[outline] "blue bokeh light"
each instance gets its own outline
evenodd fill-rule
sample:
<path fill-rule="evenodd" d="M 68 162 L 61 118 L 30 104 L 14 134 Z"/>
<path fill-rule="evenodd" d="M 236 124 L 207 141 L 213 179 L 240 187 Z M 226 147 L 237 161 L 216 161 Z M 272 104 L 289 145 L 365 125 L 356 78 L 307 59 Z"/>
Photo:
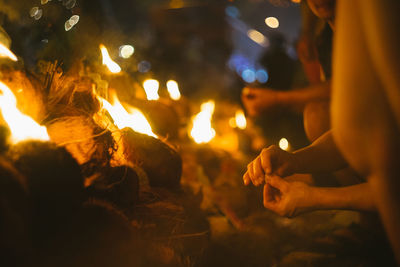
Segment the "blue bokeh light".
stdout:
<path fill-rule="evenodd" d="M 267 71 L 263 69 L 259 69 L 259 71 L 258 69 L 255 75 L 258 82 L 262 83 L 266 83 L 268 81 L 269 77 L 269 76 Z"/>
<path fill-rule="evenodd" d="M 251 83 L 255 82 L 256 78 L 256 74 L 255 74 L 254 70 L 250 69 L 245 69 L 242 73 L 241 75 L 243 80 L 247 83 Z"/>
<path fill-rule="evenodd" d="M 151 69 L 151 65 L 150 62 L 146 61 L 141 61 L 138 65 L 138 71 L 142 73 L 146 73 L 147 72 Z"/>
<path fill-rule="evenodd" d="M 225 10 L 225 13 L 226 15 L 234 18 L 238 18 L 240 16 L 240 12 L 237 7 L 233 6 L 227 6 Z"/>

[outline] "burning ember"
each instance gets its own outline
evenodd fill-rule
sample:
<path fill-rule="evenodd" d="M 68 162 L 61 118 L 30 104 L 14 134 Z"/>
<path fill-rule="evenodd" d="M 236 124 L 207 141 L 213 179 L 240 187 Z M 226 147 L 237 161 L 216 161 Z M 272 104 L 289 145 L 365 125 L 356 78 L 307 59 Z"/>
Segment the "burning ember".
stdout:
<path fill-rule="evenodd" d="M 18 60 L 14 53 L 10 51 L 7 47 L 0 43 L 0 57 L 3 57 L 11 59 L 13 61 L 18 61 Z"/>
<path fill-rule="evenodd" d="M 149 100 L 158 100 L 159 98 L 158 91 L 159 87 L 159 83 L 157 80 L 151 79 L 149 79 L 145 81 L 144 80 L 143 87 L 146 93 L 148 101 Z"/>
<path fill-rule="evenodd" d="M 113 73 L 117 73 L 121 72 L 121 69 L 119 65 L 110 58 L 107 48 L 102 44 L 100 44 L 100 48 L 102 55 L 103 62 L 102 60 L 103 65 L 106 65 L 109 70 Z"/>
<path fill-rule="evenodd" d="M 195 142 L 200 144 L 201 143 L 207 143 L 212 140 L 215 136 L 215 130 L 212 128 L 211 123 L 211 119 L 214 111 L 215 105 L 214 101 L 210 100 L 210 101 L 206 102 L 201 105 L 201 110 L 197 115 L 193 117 L 192 122 L 193 120 L 193 127 L 190 133 Z"/>
<path fill-rule="evenodd" d="M 177 82 L 173 80 L 169 80 L 167 83 L 167 89 L 171 98 L 172 99 L 177 101 L 178 100 L 182 97 L 181 96 Z"/>
<path fill-rule="evenodd" d="M 17 143 L 21 141 L 30 139 L 35 140 L 39 140 L 48 141 L 49 138 L 46 127 L 41 126 L 37 123 L 30 117 L 21 113 L 16 106 L 16 99 L 13 93 L 4 83 L 0 82 L 0 89 L 2 93 L 0 96 L 0 107 L 4 119 L 7 123 L 10 129 L 12 135 L 11 140 L 13 143 Z"/>
<path fill-rule="evenodd" d="M 128 127 L 137 132 L 151 136 L 157 138 L 157 136 L 152 132 L 152 128 L 143 114 L 137 109 L 133 107 L 129 107 L 128 111 L 123 107 L 118 98 L 116 94 L 113 94 L 113 105 L 103 98 L 99 97 L 99 98 L 102 103 L 104 108 L 108 111 L 110 115 L 113 119 L 115 124 L 119 129 L 124 129 L 122 128 Z"/>

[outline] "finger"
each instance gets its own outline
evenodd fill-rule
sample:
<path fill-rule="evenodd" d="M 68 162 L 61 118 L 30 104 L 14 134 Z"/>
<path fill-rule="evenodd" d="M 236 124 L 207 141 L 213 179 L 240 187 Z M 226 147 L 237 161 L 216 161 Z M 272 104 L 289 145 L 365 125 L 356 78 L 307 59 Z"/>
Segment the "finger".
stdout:
<path fill-rule="evenodd" d="M 261 158 L 259 155 L 253 162 L 253 170 L 255 178 L 258 182 L 260 184 L 262 184 L 263 183 L 265 179 L 264 178 L 264 172 L 262 168 L 261 162 Z"/>
<path fill-rule="evenodd" d="M 266 200 L 270 202 L 271 201 L 275 201 L 275 194 L 274 196 L 275 191 L 274 191 L 272 186 L 269 184 L 265 184 L 264 187 L 264 197 Z"/>
<path fill-rule="evenodd" d="M 260 155 L 261 165 L 265 173 L 266 174 L 270 174 L 272 173 L 272 169 L 271 156 L 269 149 L 264 148 L 261 153 Z"/>
<path fill-rule="evenodd" d="M 256 185 L 255 181 L 256 181 L 254 176 L 253 163 L 254 162 L 250 162 L 247 167 L 247 172 L 249 175 L 249 177 L 251 181 L 254 185 Z"/>
<path fill-rule="evenodd" d="M 247 171 L 243 176 L 244 185 L 246 185 L 246 186 L 250 184 L 251 180 Z"/>
<path fill-rule="evenodd" d="M 265 208 L 269 209 L 274 211 L 276 207 L 277 203 L 273 197 L 271 189 L 271 187 L 269 184 L 265 184 L 263 190 L 263 204 Z"/>
<path fill-rule="evenodd" d="M 271 186 L 276 188 L 277 189 L 282 192 L 286 192 L 288 188 L 288 182 L 276 175 L 266 175 L 266 183 L 270 184 Z"/>

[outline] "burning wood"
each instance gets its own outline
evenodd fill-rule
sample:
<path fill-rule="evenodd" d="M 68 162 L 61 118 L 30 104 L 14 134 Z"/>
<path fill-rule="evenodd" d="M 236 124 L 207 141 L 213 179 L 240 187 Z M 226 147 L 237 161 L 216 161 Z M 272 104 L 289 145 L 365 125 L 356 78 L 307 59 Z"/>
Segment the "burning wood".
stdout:
<path fill-rule="evenodd" d="M 169 139 L 177 139 L 178 137 L 179 129 L 181 125 L 180 118 L 174 108 L 162 102 L 156 101 L 147 101 L 136 99 L 130 101 L 131 104 L 141 110 L 149 120 L 155 133 L 161 136 L 165 137 Z"/>
<path fill-rule="evenodd" d="M 99 97 L 99 98 L 102 103 L 104 108 L 108 111 L 112 118 L 115 124 L 119 129 L 124 129 L 122 128 L 128 127 L 132 129 L 137 132 L 149 135 L 157 138 L 157 136 L 153 133 L 150 125 L 147 120 L 141 112 L 137 109 L 133 107 L 128 107 L 129 113 L 121 104 L 118 98 L 115 93 L 112 95 L 113 101 L 113 105 L 103 98 Z"/>
<path fill-rule="evenodd" d="M 129 162 L 142 167 L 148 175 L 149 182 L 151 186 L 160 187 L 165 187 L 173 189 L 179 188 L 182 169 L 182 163 L 181 158 L 175 150 L 160 140 L 152 137 L 135 132 L 128 128 L 123 130 L 121 134 L 121 140 L 123 144 L 123 154 L 128 161 Z"/>

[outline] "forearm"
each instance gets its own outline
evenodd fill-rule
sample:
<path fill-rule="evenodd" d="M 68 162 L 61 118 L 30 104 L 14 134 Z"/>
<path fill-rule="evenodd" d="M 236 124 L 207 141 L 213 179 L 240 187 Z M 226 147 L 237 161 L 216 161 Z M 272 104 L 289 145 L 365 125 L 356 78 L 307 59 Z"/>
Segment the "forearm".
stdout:
<path fill-rule="evenodd" d="M 376 206 L 373 199 L 372 194 L 369 183 L 364 183 L 360 184 L 346 187 L 335 188 L 331 188 L 311 187 L 310 189 L 309 200 L 308 204 L 309 210 L 323 210 L 334 209 L 353 210 L 374 211 L 376 210 Z"/>
<path fill-rule="evenodd" d="M 331 85 L 330 81 L 327 81 L 308 86 L 304 88 L 291 90 L 292 91 L 280 91 L 276 92 L 276 97 L 278 102 L 286 106 L 303 108 L 307 103 L 315 101 L 328 101 L 330 98 L 330 85 Z"/>
<path fill-rule="evenodd" d="M 339 170 L 346 167 L 347 163 L 338 149 L 333 139 L 331 131 L 328 131 L 309 146 L 302 149 L 298 150 L 293 153 L 295 165 L 295 173 L 307 173 L 326 172 L 330 172 Z"/>

